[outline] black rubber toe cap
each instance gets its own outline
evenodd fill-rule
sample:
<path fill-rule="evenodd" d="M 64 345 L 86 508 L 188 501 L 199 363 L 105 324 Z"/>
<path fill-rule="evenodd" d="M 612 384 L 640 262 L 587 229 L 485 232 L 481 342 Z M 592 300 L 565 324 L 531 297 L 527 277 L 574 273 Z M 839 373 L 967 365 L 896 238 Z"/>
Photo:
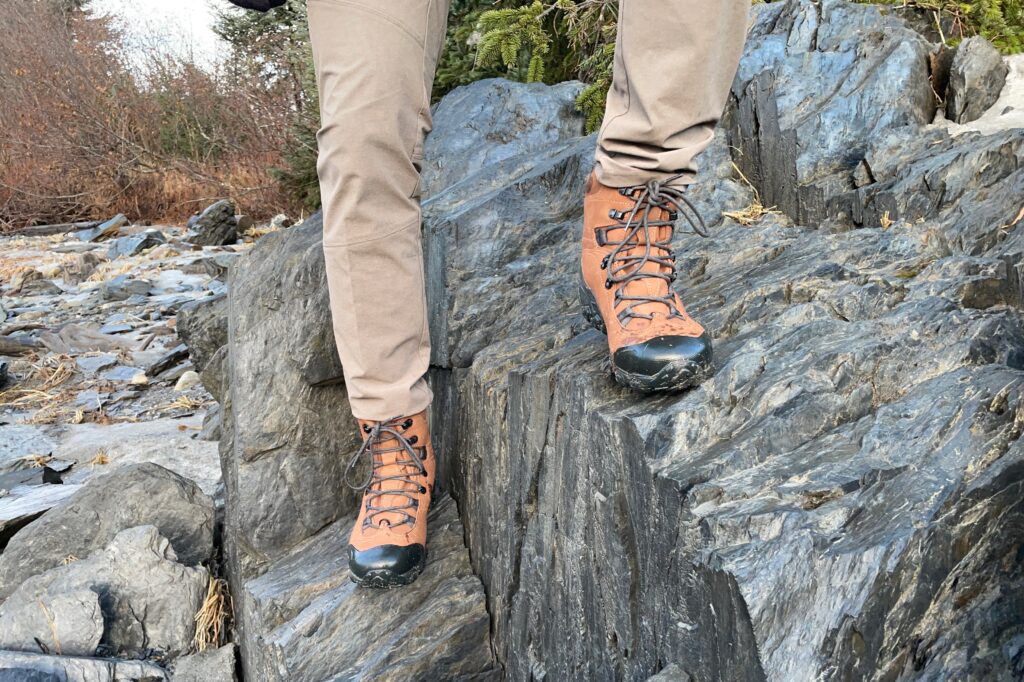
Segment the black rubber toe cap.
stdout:
<path fill-rule="evenodd" d="M 712 356 L 712 344 L 708 334 L 704 333 L 700 337 L 680 336 L 659 336 L 642 343 L 622 347 L 616 350 L 613 360 L 617 375 L 622 374 L 629 377 L 629 383 L 635 387 L 647 390 L 669 390 L 686 387 L 702 376 L 710 368 Z"/>
<path fill-rule="evenodd" d="M 349 565 L 354 579 L 358 582 L 370 579 L 387 581 L 393 584 L 406 584 L 416 577 L 422 569 L 426 558 L 426 549 L 421 543 L 406 546 L 382 545 L 359 551 L 350 545 Z"/>

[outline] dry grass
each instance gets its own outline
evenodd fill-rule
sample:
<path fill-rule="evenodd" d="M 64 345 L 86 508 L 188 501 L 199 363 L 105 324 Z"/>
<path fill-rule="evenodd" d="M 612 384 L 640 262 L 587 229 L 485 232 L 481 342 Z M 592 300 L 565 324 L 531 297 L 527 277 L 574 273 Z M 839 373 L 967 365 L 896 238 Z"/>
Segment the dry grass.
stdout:
<path fill-rule="evenodd" d="M 75 562 L 79 560 L 79 558 L 72 554 L 68 554 L 62 561 L 62 565 L 68 565 Z"/>
<path fill-rule="evenodd" d="M 748 206 L 739 210 L 727 211 L 722 211 L 722 216 L 733 220 L 743 226 L 749 226 L 757 222 L 766 215 L 781 215 L 781 211 L 776 210 L 775 206 L 765 207 L 762 202 L 758 191 L 755 187 L 735 163 L 732 163 L 732 167 L 744 184 L 750 189 L 753 194 L 753 202 Z"/>
<path fill-rule="evenodd" d="M 39 467 L 39 468 L 47 466 L 52 460 L 52 456 L 50 455 L 31 454 L 21 458 L 20 460 L 31 467 Z"/>
<path fill-rule="evenodd" d="M 91 466 L 99 466 L 106 465 L 110 463 L 110 459 L 108 455 L 105 450 L 98 450 L 92 459 L 87 462 Z"/>
<path fill-rule="evenodd" d="M 196 628 L 193 643 L 196 649 L 200 651 L 221 646 L 225 640 L 227 618 L 231 611 L 231 603 L 226 581 L 210 576 L 207 593 L 202 605 L 195 616 Z"/>

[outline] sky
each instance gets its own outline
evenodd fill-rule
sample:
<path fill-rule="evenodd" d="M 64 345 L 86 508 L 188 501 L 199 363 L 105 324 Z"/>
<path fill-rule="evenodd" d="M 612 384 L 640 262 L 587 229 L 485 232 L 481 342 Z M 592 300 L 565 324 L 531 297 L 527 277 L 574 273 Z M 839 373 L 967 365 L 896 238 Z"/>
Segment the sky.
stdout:
<path fill-rule="evenodd" d="M 216 63 L 219 52 L 218 39 L 211 29 L 214 18 L 214 4 L 228 6 L 224 0 L 92 0 L 90 5 L 97 14 L 113 15 L 124 30 L 131 50 L 138 52 L 153 49 L 157 49 L 175 54 L 187 54 L 190 50 L 196 55 L 198 63 L 208 65 Z"/>

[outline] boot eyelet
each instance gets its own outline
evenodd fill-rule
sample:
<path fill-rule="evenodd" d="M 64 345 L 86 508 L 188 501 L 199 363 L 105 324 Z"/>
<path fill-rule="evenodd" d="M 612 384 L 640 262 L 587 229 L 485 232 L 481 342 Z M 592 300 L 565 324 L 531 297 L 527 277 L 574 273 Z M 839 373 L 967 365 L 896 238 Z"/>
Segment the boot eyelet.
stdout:
<path fill-rule="evenodd" d="M 609 259 L 609 256 L 605 256 L 602 260 L 600 266 L 602 270 L 607 268 Z"/>
<path fill-rule="evenodd" d="M 367 424 L 363 424 L 362 427 L 363 432 L 367 434 L 371 432 L 371 428 Z"/>
<path fill-rule="evenodd" d="M 605 280 L 604 285 L 606 289 L 611 289 L 613 285 L 613 283 L 609 280 Z"/>
<path fill-rule="evenodd" d="M 407 441 L 411 444 L 415 444 L 418 440 L 418 436 L 412 435 Z"/>
<path fill-rule="evenodd" d="M 406 419 L 402 424 L 402 429 L 407 429 L 411 427 L 413 423 L 413 419 Z"/>
<path fill-rule="evenodd" d="M 420 486 L 419 491 L 420 494 L 422 495 L 427 493 L 427 488 L 424 486 Z"/>
<path fill-rule="evenodd" d="M 428 457 L 428 453 L 426 448 L 423 448 L 419 449 L 419 456 L 421 460 L 426 460 Z"/>

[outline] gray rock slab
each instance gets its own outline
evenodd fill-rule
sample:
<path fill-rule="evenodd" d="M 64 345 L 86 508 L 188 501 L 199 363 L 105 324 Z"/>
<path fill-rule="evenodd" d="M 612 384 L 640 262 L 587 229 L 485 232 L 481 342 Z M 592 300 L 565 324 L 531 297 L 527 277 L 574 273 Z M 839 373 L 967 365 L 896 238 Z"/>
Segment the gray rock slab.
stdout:
<path fill-rule="evenodd" d="M 931 121 L 937 106 L 929 80 L 929 56 L 936 48 L 902 20 L 873 6 L 834 0 L 789 0 L 783 2 L 755 5 L 748 40 L 732 90 L 734 101 L 725 117 L 731 145 L 740 150 L 736 163 L 757 189 L 765 206 L 775 206 L 800 223 L 813 225 L 825 218 L 827 197 L 853 186 L 853 172 L 870 142 L 886 131 L 906 126 L 918 127 Z"/>
<path fill-rule="evenodd" d="M 116 365 L 118 361 L 118 355 L 110 353 L 102 353 L 98 354 L 83 355 L 75 358 L 76 366 L 85 373 L 91 375 Z M 111 333 L 105 332 L 101 328 L 99 333 Z"/>
<path fill-rule="evenodd" d="M 90 588 L 82 588 L 43 595 L 34 601 L 6 602 L 0 605 L 0 649 L 16 651 L 40 652 L 74 656 L 93 656 L 104 632 L 104 619 L 97 592 Z"/>
<path fill-rule="evenodd" d="M 168 238 L 158 230 L 147 230 L 138 234 L 118 238 L 112 242 L 108 250 L 109 258 L 128 257 L 136 255 L 147 249 L 166 243 Z"/>
<path fill-rule="evenodd" d="M 147 463 L 123 467 L 103 476 L 94 477 L 71 497 L 17 532 L 0 555 L 0 598 L 6 597 L 28 578 L 59 565 L 69 556 L 83 558 L 104 547 L 122 530 L 151 523 L 169 540 L 183 563 L 191 565 L 209 559 L 213 550 L 213 502 L 194 483 L 156 464 Z"/>
<path fill-rule="evenodd" d="M 147 662 L 108 658 L 87 658 L 0 651 L 0 682 L 170 682 L 170 678 L 161 667 Z"/>
<path fill-rule="evenodd" d="M 55 451 L 57 457 L 75 462 L 76 466 L 63 478 L 66 482 L 81 483 L 109 472 L 119 467 L 150 462 L 165 468 L 196 484 L 206 495 L 212 495 L 221 479 L 220 464 L 216 444 L 203 442 L 192 437 L 202 428 L 203 414 L 176 419 L 167 418 L 148 421 L 128 422 L 105 425 L 87 423 L 67 426 L 60 434 Z M 100 451 L 110 460 L 108 465 L 89 464 Z"/>
<path fill-rule="evenodd" d="M 237 241 L 237 222 L 234 205 L 228 200 L 220 200 L 204 210 L 189 227 L 193 231 L 186 237 L 188 241 L 201 246 L 219 246 Z"/>
<path fill-rule="evenodd" d="M 93 591 L 98 595 L 104 622 L 101 644 L 118 655 L 133 656 L 146 655 L 153 649 L 172 657 L 185 653 L 191 647 L 196 627 L 194 618 L 205 597 L 209 575 L 204 567 L 189 567 L 179 564 L 169 541 L 160 535 L 155 526 L 140 526 L 120 531 L 105 548 L 84 558 L 77 558 L 28 578 L 3 603 L 2 610 L 13 614 L 24 613 L 40 602 L 57 606 L 60 602 L 84 591 Z"/>
<path fill-rule="evenodd" d="M 19 468 L 23 465 L 24 458 L 36 455 L 47 455 L 51 453 L 55 444 L 53 440 L 39 427 L 21 424 L 2 424 L 0 428 L 0 471 L 7 471 Z"/>
<path fill-rule="evenodd" d="M 236 682 L 236 644 L 230 643 L 219 648 L 205 651 L 181 657 L 175 661 L 173 676 L 174 682 Z"/>
<path fill-rule="evenodd" d="M 73 236 L 83 242 L 95 242 L 110 238 L 117 235 L 121 229 L 129 224 L 127 217 L 122 214 L 119 214 L 94 228 L 75 232 Z"/>
<path fill-rule="evenodd" d="M 239 598 L 239 628 L 243 635 L 243 660 L 246 678 L 273 681 L 310 679 L 401 681 L 437 679 L 500 680 L 490 651 L 487 618 L 481 586 L 471 569 L 454 501 L 441 497 L 430 512 L 431 544 L 427 568 L 414 584 L 403 589 L 383 591 L 360 588 L 351 583 L 347 565 L 346 543 L 352 522 L 350 518 L 329 526 L 288 555 L 279 558 L 261 577 L 246 582 Z"/>
<path fill-rule="evenodd" d="M 962 41 L 957 48 L 951 65 L 946 100 L 946 118 L 957 123 L 966 123 L 980 118 L 998 99 L 1005 83 L 1009 69 L 998 50 L 985 37 L 973 36 Z"/>
<path fill-rule="evenodd" d="M 129 382 L 140 375 L 145 376 L 144 370 L 134 367 L 120 365 L 99 373 L 100 379 L 107 381 L 122 382 Z"/>
<path fill-rule="evenodd" d="M 134 296 L 148 296 L 152 285 L 147 280 L 132 278 L 127 275 L 119 275 L 103 283 L 100 288 L 101 294 L 105 300 L 112 301 L 127 301 Z"/>

